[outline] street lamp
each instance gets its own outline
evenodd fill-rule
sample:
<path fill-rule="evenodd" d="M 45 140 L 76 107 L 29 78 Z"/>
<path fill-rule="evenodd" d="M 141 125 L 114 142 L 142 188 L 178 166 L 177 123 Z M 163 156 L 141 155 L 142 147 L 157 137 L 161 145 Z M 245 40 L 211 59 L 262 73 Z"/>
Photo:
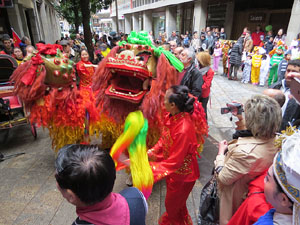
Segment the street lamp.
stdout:
<path fill-rule="evenodd" d="M 118 7 L 117 0 L 115 0 L 115 4 L 116 16 L 116 24 L 117 32 L 119 35 L 119 29 L 118 16 Z"/>

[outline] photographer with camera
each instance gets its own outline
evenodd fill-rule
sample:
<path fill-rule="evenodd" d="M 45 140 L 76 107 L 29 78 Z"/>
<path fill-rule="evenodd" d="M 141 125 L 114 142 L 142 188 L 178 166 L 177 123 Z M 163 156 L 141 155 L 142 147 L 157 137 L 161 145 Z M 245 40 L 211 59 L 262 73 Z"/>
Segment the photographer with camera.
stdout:
<path fill-rule="evenodd" d="M 248 184 L 258 176 L 262 174 L 272 163 L 272 161 L 278 149 L 274 146 L 275 135 L 280 126 L 281 120 L 281 110 L 279 104 L 273 99 L 269 97 L 261 95 L 255 95 L 244 104 L 245 118 L 242 117 L 242 109 L 241 105 L 233 104 L 228 104 L 228 109 L 222 109 L 223 113 L 230 112 L 239 118 L 239 127 L 234 135 L 234 139 L 228 143 L 225 139 L 219 143 L 219 151 L 215 161 L 215 170 L 217 174 L 218 190 L 220 201 L 220 225 L 224 225 L 228 223 L 230 219 L 245 199 L 248 189 Z"/>

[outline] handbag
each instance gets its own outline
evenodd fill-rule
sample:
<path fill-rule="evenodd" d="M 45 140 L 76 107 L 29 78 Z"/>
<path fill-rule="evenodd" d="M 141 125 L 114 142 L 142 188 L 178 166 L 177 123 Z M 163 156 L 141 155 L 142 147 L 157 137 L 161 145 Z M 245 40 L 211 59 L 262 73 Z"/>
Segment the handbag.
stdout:
<path fill-rule="evenodd" d="M 208 182 L 203 188 L 201 192 L 200 199 L 199 214 L 198 221 L 198 225 L 215 225 L 219 224 L 219 211 L 220 203 L 217 191 L 217 184 L 216 173 Z"/>

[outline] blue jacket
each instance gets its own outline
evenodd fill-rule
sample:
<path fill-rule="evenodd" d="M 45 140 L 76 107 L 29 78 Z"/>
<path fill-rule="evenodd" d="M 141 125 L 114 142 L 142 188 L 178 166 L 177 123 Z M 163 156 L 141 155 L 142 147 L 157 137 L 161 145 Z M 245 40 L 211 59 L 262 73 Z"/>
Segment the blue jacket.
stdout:
<path fill-rule="evenodd" d="M 273 225 L 273 218 L 275 211 L 275 209 L 270 209 L 267 213 L 259 218 L 257 222 L 252 225 Z"/>

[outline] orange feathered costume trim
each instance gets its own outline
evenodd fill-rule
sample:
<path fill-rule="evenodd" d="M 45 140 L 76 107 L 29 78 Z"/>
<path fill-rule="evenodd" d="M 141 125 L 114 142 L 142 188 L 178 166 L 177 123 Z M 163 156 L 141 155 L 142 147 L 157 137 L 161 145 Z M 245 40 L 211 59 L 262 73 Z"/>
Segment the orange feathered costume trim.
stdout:
<path fill-rule="evenodd" d="M 53 76 L 53 74 L 47 74 L 45 66 L 40 54 L 44 54 L 57 57 L 57 49 L 61 50 L 61 46 L 55 45 L 38 45 L 39 52 L 34 55 L 30 60 L 20 65 L 14 72 L 11 79 L 14 83 L 15 88 L 15 92 L 23 102 L 30 113 L 30 121 L 38 126 L 42 126 L 49 129 L 49 134 L 52 140 L 52 146 L 56 151 L 65 145 L 68 144 L 80 143 L 84 141 L 87 142 L 86 133 L 99 135 L 98 131 L 100 126 L 99 122 L 100 118 L 98 110 L 95 105 L 95 98 L 91 88 L 83 88 L 79 91 L 76 86 L 75 81 L 71 81 L 68 85 L 51 85 L 45 84 L 45 80 L 46 76 Z M 87 111 L 89 116 L 88 123 L 86 123 L 87 117 L 86 119 Z M 89 123 L 89 127 L 84 126 Z M 85 132 L 86 129 L 90 132 Z"/>

